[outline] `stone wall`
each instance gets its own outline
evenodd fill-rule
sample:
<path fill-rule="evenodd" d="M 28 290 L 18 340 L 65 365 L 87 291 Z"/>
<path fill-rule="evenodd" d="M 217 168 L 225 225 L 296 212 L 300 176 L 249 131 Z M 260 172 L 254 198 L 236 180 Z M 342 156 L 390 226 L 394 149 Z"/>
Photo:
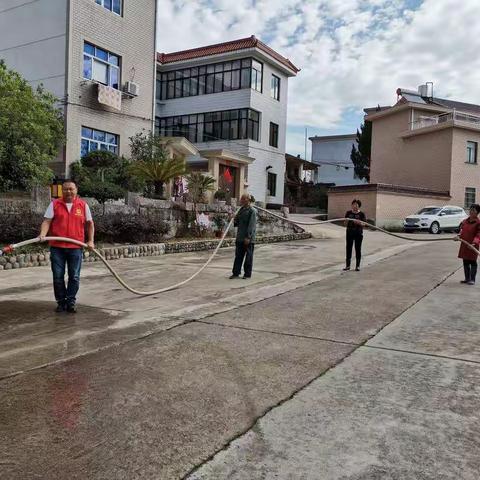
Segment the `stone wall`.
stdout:
<path fill-rule="evenodd" d="M 20 214 L 27 211 L 31 211 L 37 213 L 44 213 L 50 202 L 50 191 L 48 187 L 34 187 L 31 192 L 9 193 L 0 193 L 0 214 Z"/>
<path fill-rule="evenodd" d="M 127 258 L 134 258 L 150 256 L 156 256 L 173 253 L 181 253 L 212 250 L 218 245 L 218 240 L 210 239 L 205 239 L 201 240 L 183 241 L 141 245 L 129 245 L 106 248 L 100 248 L 98 252 L 109 261 Z M 0 271 L 41 266 L 48 266 L 50 263 L 50 253 L 46 250 L 39 253 L 26 254 L 22 253 L 0 257 Z M 274 243 L 281 242 L 305 239 L 311 238 L 311 234 L 306 232 L 300 233 L 292 233 L 277 235 L 265 235 L 257 237 L 256 244 Z M 100 260 L 95 254 L 85 250 L 83 253 L 84 261 L 88 263 L 96 262 Z M 222 248 L 235 246 L 235 238 L 227 238 L 223 243 Z"/>

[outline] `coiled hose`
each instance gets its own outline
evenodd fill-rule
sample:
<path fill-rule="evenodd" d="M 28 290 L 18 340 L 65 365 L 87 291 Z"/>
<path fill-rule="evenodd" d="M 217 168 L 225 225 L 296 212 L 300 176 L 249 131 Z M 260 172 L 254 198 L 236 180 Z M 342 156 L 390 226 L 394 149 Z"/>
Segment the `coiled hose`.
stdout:
<path fill-rule="evenodd" d="M 199 275 L 212 261 L 223 244 L 228 233 L 233 224 L 234 218 L 232 218 L 225 229 L 215 249 L 207 260 L 196 272 L 186 279 L 173 285 L 152 291 L 142 291 L 134 289 L 127 284 L 100 253 L 96 248 L 92 251 L 97 255 L 117 281 L 127 290 L 133 294 L 141 296 L 150 296 L 159 294 L 174 290 L 183 286 L 191 281 Z M 350 220 L 345 218 L 340 218 L 314 222 L 310 222 L 294 221 L 257 206 L 255 206 L 256 209 L 293 225 L 300 225 L 311 226 Z M 436 241 L 452 241 L 458 237 L 445 237 L 432 239 L 420 238 L 413 238 L 387 231 L 381 228 L 362 221 L 357 221 L 362 224 L 388 235 L 405 240 L 418 242 L 423 241 L 429 242 Z M 0 256 L 12 252 L 17 249 L 27 245 L 39 243 L 43 240 L 38 237 L 15 244 L 10 245 L 0 250 Z M 45 241 L 56 241 L 67 242 L 80 246 L 78 247 L 88 248 L 85 243 L 65 237 L 47 237 L 44 238 Z M 458 239 L 467 246 L 480 256 L 480 251 L 463 239 Z"/>

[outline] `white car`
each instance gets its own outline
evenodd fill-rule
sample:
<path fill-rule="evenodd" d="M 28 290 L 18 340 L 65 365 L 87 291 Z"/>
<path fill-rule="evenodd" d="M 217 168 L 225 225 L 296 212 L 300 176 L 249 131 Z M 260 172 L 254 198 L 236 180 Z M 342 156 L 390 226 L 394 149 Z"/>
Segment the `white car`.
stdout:
<path fill-rule="evenodd" d="M 423 208 L 416 214 L 408 216 L 404 221 L 404 229 L 406 232 L 410 232 L 418 230 L 427 230 L 434 234 L 440 233 L 442 231 L 454 231 L 458 230 L 463 220 L 465 220 L 468 216 L 463 208 L 456 206 L 450 206 L 448 205 L 443 207 L 435 206 L 428 206 Z"/>

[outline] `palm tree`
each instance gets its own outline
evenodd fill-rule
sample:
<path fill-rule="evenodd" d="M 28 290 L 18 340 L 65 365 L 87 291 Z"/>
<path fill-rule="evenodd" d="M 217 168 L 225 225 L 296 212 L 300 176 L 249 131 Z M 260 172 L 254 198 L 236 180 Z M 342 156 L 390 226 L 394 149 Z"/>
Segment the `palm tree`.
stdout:
<path fill-rule="evenodd" d="M 200 172 L 190 172 L 186 177 L 188 185 L 188 191 L 192 198 L 193 204 L 201 203 L 205 201 L 205 194 L 209 191 L 213 191 L 215 188 L 215 179 L 209 175 L 205 175 Z"/>
<path fill-rule="evenodd" d="M 151 134 L 140 133 L 131 138 L 131 155 L 132 159 L 131 170 L 132 174 L 138 177 L 147 183 L 153 186 L 154 194 L 154 198 L 162 198 L 164 191 L 164 185 L 174 178 L 183 175 L 186 169 L 185 161 L 184 157 L 171 156 L 167 147 L 171 142 L 166 141 L 159 136 Z"/>

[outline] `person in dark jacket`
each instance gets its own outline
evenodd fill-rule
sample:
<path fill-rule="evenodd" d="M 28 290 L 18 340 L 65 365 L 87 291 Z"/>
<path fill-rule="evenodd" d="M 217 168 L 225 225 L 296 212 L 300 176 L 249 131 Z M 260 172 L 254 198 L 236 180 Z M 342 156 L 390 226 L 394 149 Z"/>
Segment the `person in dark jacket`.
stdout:
<path fill-rule="evenodd" d="M 363 226 L 361 221 L 366 222 L 366 217 L 364 213 L 360 211 L 361 205 L 361 201 L 356 199 L 351 204 L 352 208 L 345 213 L 345 218 L 352 219 L 345 222 L 346 224 L 346 266 L 343 271 L 350 270 L 353 246 L 355 245 L 356 266 L 355 270 L 360 272 L 361 254 L 361 250 L 363 239 Z"/>
<path fill-rule="evenodd" d="M 251 205 L 251 196 L 248 194 L 243 194 L 240 200 L 241 207 L 234 220 L 234 224 L 237 228 L 235 257 L 232 274 L 229 279 L 234 279 L 239 278 L 243 263 L 244 273 L 243 279 L 249 279 L 252 274 L 255 237 L 256 231 L 257 215 L 256 211 Z"/>
<path fill-rule="evenodd" d="M 480 205 L 475 204 L 470 207 L 469 217 L 462 222 L 459 236 L 456 238 L 464 240 L 475 247 L 478 251 L 480 243 L 480 220 L 478 217 L 480 213 Z M 478 265 L 477 260 L 478 256 L 479 255 L 462 242 L 460 246 L 458 257 L 462 259 L 464 268 L 465 278 L 461 283 L 471 285 L 475 284 Z"/>

